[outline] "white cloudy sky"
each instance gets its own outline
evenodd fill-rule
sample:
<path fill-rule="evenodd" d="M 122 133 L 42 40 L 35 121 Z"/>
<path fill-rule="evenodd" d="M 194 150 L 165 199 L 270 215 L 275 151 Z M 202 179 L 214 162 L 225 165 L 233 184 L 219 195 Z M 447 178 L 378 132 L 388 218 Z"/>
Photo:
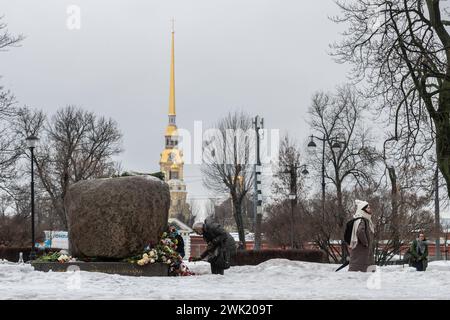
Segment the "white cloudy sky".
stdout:
<path fill-rule="evenodd" d="M 0 64 L 3 83 L 13 91 L 20 103 L 43 109 L 51 113 L 61 106 L 75 104 L 118 120 L 124 135 L 124 152 L 121 158 L 125 170 L 158 171 L 159 154 L 163 146 L 163 134 L 167 121 L 170 50 L 170 19 L 175 16 L 176 38 L 176 100 L 179 126 L 192 131 L 194 120 L 203 121 L 203 126 L 207 127 L 230 109 L 243 109 L 251 115 L 259 114 L 265 118 L 266 127 L 287 130 L 301 140 L 309 134 L 304 121 L 311 94 L 318 89 L 330 89 L 345 80 L 345 67 L 335 64 L 327 54 L 328 44 L 338 36 L 337 27 L 326 17 L 337 12 L 335 4 L 331 0 L 318 3 L 308 1 L 242 0 L 156 1 L 115 1 L 1 0 L 1 10 L 12 32 L 22 32 L 27 38 L 21 47 L 2 54 Z M 73 3 L 81 8 L 81 30 L 67 29 L 67 7 Z M 198 172 L 194 166 L 187 166 L 186 180 L 192 192 L 202 194 Z"/>
<path fill-rule="evenodd" d="M 205 129 L 231 109 L 241 109 L 253 116 L 258 114 L 264 117 L 266 128 L 280 129 L 282 134 L 287 131 L 301 142 L 310 134 L 305 121 L 312 93 L 317 90 L 329 90 L 346 81 L 346 73 L 350 67 L 336 64 L 328 54 L 328 45 L 339 37 L 340 28 L 327 18 L 338 13 L 337 7 L 332 0 L 310 1 L 286 0 L 168 0 L 164 1 L 138 0 L 0 0 L 0 11 L 11 32 L 24 34 L 26 38 L 21 47 L 1 53 L 0 65 L 3 85 L 12 90 L 20 104 L 43 109 L 50 114 L 62 106 L 73 104 L 117 120 L 123 133 L 124 152 L 120 157 L 124 169 L 148 172 L 159 171 L 159 157 L 164 145 L 163 135 L 167 120 L 169 82 L 171 17 L 175 17 L 176 41 L 176 101 L 178 126 L 193 131 L 194 121 L 202 121 Z M 198 199 L 209 196 L 202 185 L 198 165 L 186 165 L 185 178 L 190 196 Z M 67 28 L 67 7 L 77 5 L 81 11 L 81 27 L 78 31 Z"/>

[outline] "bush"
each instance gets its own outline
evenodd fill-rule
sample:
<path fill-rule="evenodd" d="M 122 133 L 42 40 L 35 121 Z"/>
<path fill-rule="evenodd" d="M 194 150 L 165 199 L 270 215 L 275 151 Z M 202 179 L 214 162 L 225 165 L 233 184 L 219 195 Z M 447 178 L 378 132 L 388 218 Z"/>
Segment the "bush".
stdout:
<path fill-rule="evenodd" d="M 21 251 L 23 254 L 23 260 L 28 262 L 31 249 L 30 247 L 10 247 L 0 246 L 0 259 L 9 260 L 7 261 L 14 262 L 18 262 Z M 52 251 L 59 251 L 59 249 L 44 249 L 46 250 L 40 249 L 36 249 L 36 254 L 38 257 L 43 255 Z"/>
<path fill-rule="evenodd" d="M 326 256 L 323 251 L 319 250 L 304 249 L 304 250 L 296 249 L 298 250 L 290 250 L 271 249 L 267 250 L 263 250 L 255 251 L 250 250 L 246 251 L 238 251 L 236 256 L 232 260 L 232 266 L 251 265 L 256 265 L 271 259 L 287 259 L 297 261 L 301 261 L 321 263 L 326 262 Z"/>

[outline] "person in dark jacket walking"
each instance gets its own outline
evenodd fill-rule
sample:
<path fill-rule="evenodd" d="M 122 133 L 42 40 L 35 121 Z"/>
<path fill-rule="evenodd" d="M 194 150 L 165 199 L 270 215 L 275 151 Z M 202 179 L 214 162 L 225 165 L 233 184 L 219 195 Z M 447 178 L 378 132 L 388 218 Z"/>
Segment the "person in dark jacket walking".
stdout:
<path fill-rule="evenodd" d="M 369 205 L 366 201 L 354 200 L 357 206 L 357 210 L 353 218 L 361 218 L 354 221 L 352 235 L 349 247 L 350 254 L 349 271 L 356 271 L 367 272 L 368 267 L 374 264 L 373 259 L 373 251 L 374 227 L 371 218 L 372 211 Z"/>
<path fill-rule="evenodd" d="M 192 229 L 198 234 L 203 236 L 203 238 L 207 244 L 207 249 L 198 257 L 192 257 L 189 261 L 199 261 L 204 259 L 210 263 L 211 267 L 211 273 L 224 275 L 224 270 L 229 268 L 231 262 L 231 258 L 236 254 L 236 244 L 234 238 L 229 233 L 225 231 L 221 225 L 209 219 L 207 219 L 203 222 L 195 222 Z"/>
<path fill-rule="evenodd" d="M 420 233 L 418 238 L 414 240 L 411 244 L 409 252 L 410 252 L 411 256 L 411 265 L 416 268 L 417 271 L 425 271 L 427 267 L 428 263 L 427 256 L 428 258 L 428 246 L 427 241 L 424 234 Z"/>

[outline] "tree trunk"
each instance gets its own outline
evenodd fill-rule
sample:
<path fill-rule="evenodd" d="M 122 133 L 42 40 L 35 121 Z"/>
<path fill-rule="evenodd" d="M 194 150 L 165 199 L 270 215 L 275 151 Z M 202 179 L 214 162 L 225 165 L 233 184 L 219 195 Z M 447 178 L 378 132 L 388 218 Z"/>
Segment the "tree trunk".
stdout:
<path fill-rule="evenodd" d="M 440 248 L 441 225 L 440 222 L 440 211 L 439 190 L 439 170 L 436 166 L 435 179 L 435 195 L 434 193 L 435 201 L 435 249 L 436 247 L 435 253 L 436 259 L 439 260 L 441 259 Z"/>
<path fill-rule="evenodd" d="M 395 253 L 399 252 L 400 248 L 399 222 L 398 211 L 399 207 L 398 194 L 398 190 L 396 173 L 394 168 L 388 168 L 388 171 L 391 184 L 391 204 L 392 208 L 391 221 L 390 225 L 391 225 L 392 234 L 393 248 Z"/>
<path fill-rule="evenodd" d="M 53 199 L 52 197 L 52 202 L 55 210 L 59 219 L 58 224 L 59 225 L 65 230 L 67 231 L 68 229 L 68 223 L 64 206 L 64 204 L 63 200 L 57 199 Z"/>
<path fill-rule="evenodd" d="M 436 148 L 437 162 L 440 170 L 446 182 L 448 195 L 450 198 L 450 81 L 444 80 L 439 98 L 439 107 L 433 118 L 436 130 Z M 447 79 L 450 75 L 450 66 L 447 70 Z M 447 53 L 447 59 L 450 59 L 450 53 Z"/>
<path fill-rule="evenodd" d="M 343 233 L 346 216 L 343 204 L 342 195 L 342 188 L 340 183 L 337 183 L 336 188 L 337 193 L 338 211 L 338 229 L 340 233 L 341 251 L 341 261 L 343 264 L 346 260 L 348 255 L 348 250 L 347 245 L 344 240 L 343 237 Z M 336 181 L 340 181 L 338 176 L 336 176 Z"/>
<path fill-rule="evenodd" d="M 232 196 L 234 209 L 234 216 L 236 223 L 236 224 L 238 231 L 239 237 L 239 241 L 242 243 L 244 250 L 246 247 L 245 233 L 244 226 L 242 216 L 242 201 L 239 201 L 238 197 L 234 196 Z"/>

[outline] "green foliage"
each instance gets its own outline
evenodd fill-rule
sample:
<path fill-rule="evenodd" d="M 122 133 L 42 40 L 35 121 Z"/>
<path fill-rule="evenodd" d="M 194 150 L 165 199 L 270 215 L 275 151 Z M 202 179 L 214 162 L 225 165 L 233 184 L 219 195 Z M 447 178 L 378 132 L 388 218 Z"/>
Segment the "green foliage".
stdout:
<path fill-rule="evenodd" d="M 158 178 L 163 181 L 164 181 L 164 173 L 160 171 L 161 172 L 158 172 L 150 174 L 150 175 Z"/>
<path fill-rule="evenodd" d="M 37 258 L 37 261 L 44 262 L 57 262 L 59 257 L 61 256 L 61 253 L 57 252 L 51 252 Z"/>

